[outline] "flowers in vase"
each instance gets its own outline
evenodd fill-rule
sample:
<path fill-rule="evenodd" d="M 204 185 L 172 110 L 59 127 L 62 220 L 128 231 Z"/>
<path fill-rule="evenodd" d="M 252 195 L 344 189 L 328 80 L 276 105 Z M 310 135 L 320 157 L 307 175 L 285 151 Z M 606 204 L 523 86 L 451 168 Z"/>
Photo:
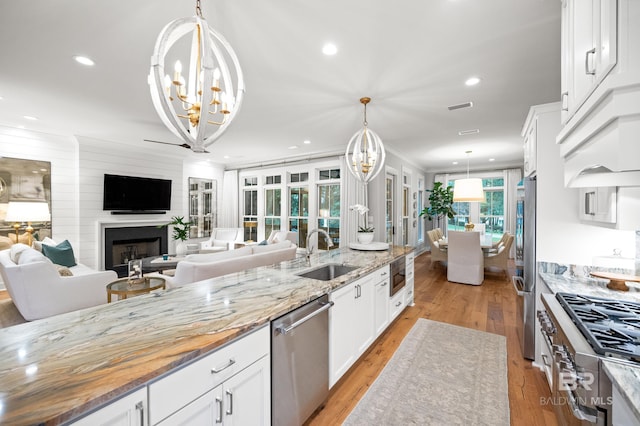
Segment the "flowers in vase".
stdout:
<path fill-rule="evenodd" d="M 349 207 L 349 209 L 353 211 L 356 211 L 362 216 L 366 215 L 369 211 L 369 208 L 361 204 L 356 204 Z M 363 226 L 358 226 L 358 232 L 370 233 L 374 233 L 374 228 L 369 226 L 368 225 L 366 216 L 365 217 Z"/>

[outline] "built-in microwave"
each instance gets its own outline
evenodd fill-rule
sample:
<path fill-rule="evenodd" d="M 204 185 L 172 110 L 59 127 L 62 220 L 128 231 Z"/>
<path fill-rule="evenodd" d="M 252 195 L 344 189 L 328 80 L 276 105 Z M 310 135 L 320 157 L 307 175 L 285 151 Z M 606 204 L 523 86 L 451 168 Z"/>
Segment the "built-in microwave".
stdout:
<path fill-rule="evenodd" d="M 579 192 L 580 196 L 579 201 L 579 216 L 582 221 L 609 223 L 615 224 L 617 217 L 617 210 L 616 206 L 617 198 L 617 187 L 594 187 L 590 188 L 580 188 Z"/>
<path fill-rule="evenodd" d="M 393 296 L 405 286 L 405 257 L 403 256 L 391 262 L 390 267 L 391 277 L 390 296 Z"/>

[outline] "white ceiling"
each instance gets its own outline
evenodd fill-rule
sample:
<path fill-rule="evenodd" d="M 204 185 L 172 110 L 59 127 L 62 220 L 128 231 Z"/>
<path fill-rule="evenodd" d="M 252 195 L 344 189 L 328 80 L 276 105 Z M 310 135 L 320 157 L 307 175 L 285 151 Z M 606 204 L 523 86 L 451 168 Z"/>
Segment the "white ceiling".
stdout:
<path fill-rule="evenodd" d="M 243 107 L 223 137 L 208 148 L 211 154 L 194 154 L 185 149 L 150 144 L 143 139 L 182 143 L 160 123 L 151 102 L 147 82 L 152 51 L 159 31 L 173 19 L 195 15 L 195 0 L 111 1 L 37 0 L 28 2 L 2 1 L 0 14 L 0 124 L 64 135 L 74 135 L 172 150 L 178 155 L 198 155 L 229 166 L 273 160 L 291 156 L 309 157 L 324 152 L 343 152 L 350 137 L 362 126 L 361 96 L 373 98 L 367 109 L 368 126 L 380 135 L 386 147 L 430 172 L 466 170 L 466 150 L 471 150 L 471 169 L 497 168 L 522 164 L 522 141 L 520 133 L 530 105 L 558 101 L 560 89 L 560 3 L 556 0 L 399 0 L 395 2 L 376 0 L 201 0 L 204 18 L 233 46 L 242 66 L 247 89 Z M 71 59 L 78 54 L 89 56 L 97 62 L 94 68 L 83 67 Z M 322 55 L 321 46 L 331 40 L 340 49 L 334 57 Z M 450 112 L 446 106 L 472 101 L 475 107 Z M 466 87 L 463 82 L 472 75 L 483 79 L 477 87 Z M 479 134 L 459 136 L 458 131 L 480 128 Z M 24 114 L 40 118 L 37 122 L 25 121 Z"/>

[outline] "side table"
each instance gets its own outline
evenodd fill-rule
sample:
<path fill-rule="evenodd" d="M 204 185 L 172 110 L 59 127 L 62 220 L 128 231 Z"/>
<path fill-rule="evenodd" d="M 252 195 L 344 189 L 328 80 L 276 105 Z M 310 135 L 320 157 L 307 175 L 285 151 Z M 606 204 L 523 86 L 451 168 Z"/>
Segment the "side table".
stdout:
<path fill-rule="evenodd" d="M 151 291 L 159 289 L 165 289 L 165 279 L 160 277 L 143 277 L 144 282 L 132 284 L 128 282 L 128 278 L 122 278 L 110 283 L 106 286 L 108 303 L 111 302 L 112 295 L 118 295 L 118 300 L 125 299 L 129 296 L 134 296 L 151 292 Z"/>

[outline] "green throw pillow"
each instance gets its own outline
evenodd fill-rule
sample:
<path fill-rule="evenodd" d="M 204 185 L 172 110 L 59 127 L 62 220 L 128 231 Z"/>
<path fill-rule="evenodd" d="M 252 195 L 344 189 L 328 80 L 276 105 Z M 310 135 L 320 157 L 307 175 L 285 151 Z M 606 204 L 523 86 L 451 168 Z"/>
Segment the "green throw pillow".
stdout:
<path fill-rule="evenodd" d="M 66 240 L 54 246 L 43 244 L 42 247 L 42 253 L 54 263 L 60 265 L 68 267 L 72 267 L 76 265 L 74 253 L 72 248 L 68 240 Z"/>

